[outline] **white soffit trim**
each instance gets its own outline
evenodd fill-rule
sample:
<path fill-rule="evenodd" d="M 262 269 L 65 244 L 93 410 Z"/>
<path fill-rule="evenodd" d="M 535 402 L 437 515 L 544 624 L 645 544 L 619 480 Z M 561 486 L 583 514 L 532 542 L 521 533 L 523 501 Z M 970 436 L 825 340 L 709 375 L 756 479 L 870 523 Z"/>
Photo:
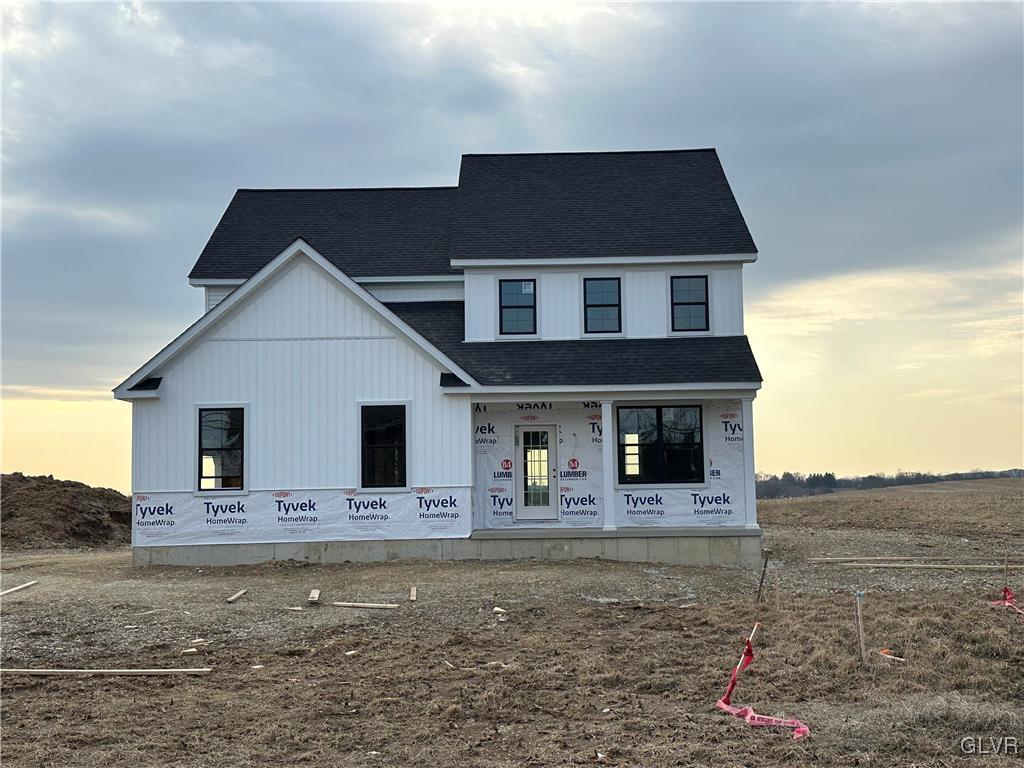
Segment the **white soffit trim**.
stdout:
<path fill-rule="evenodd" d="M 573 258 L 564 258 L 560 257 L 546 258 L 470 259 L 451 259 L 452 267 L 476 268 L 481 267 L 531 267 L 555 265 L 564 265 L 621 266 L 639 264 L 702 263 L 719 263 L 756 262 L 757 253 L 743 254 L 690 255 L 686 256 L 674 255 L 639 256 L 628 257 L 600 256 Z"/>
<path fill-rule="evenodd" d="M 189 285 L 193 287 L 213 287 L 236 286 L 240 285 L 245 282 L 243 279 L 213 278 L 207 279 L 189 279 Z"/>
<path fill-rule="evenodd" d="M 113 390 L 115 398 L 126 400 L 136 399 L 130 389 L 181 353 L 192 342 L 238 304 L 242 302 L 260 286 L 278 272 L 295 257 L 304 255 L 344 286 L 356 297 L 416 346 L 451 372 L 470 384 L 470 388 L 474 390 L 480 387 L 471 376 L 351 278 L 328 261 L 300 238 L 233 291 L 223 300 L 196 321 L 146 363 Z"/>

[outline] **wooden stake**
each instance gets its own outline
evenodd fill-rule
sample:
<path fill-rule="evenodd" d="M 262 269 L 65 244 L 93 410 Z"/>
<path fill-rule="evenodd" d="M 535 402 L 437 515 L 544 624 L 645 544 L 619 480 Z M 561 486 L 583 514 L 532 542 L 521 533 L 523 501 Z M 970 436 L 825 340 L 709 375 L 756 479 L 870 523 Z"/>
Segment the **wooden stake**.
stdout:
<path fill-rule="evenodd" d="M 247 589 L 242 589 L 227 599 L 227 603 L 233 603 L 241 597 L 247 593 Z"/>
<path fill-rule="evenodd" d="M 0 669 L 0 675 L 6 674 L 39 676 L 70 675 L 146 676 L 169 675 L 204 675 L 211 672 L 213 668 L 149 669 L 38 669 L 12 668 L 10 669 Z"/>
<path fill-rule="evenodd" d="M 1004 555 L 1004 586 L 1009 586 L 1009 552 L 1008 549 Z"/>
<path fill-rule="evenodd" d="M 370 603 L 348 602 L 334 602 L 331 604 L 338 607 L 371 609 L 395 609 L 400 607 L 396 604 Z"/>
<path fill-rule="evenodd" d="M 4 590 L 3 592 L 0 592 L 0 596 L 4 596 L 25 589 L 34 585 L 38 583 L 38 579 L 24 584 Z"/>
<path fill-rule="evenodd" d="M 763 565 L 758 588 L 756 600 L 757 603 L 761 603 L 762 599 L 762 591 L 767 571 L 769 559 L 769 551 L 765 551 L 764 556 Z"/>
<path fill-rule="evenodd" d="M 410 586 L 410 594 L 409 599 L 412 603 L 417 601 L 417 586 Z"/>
<path fill-rule="evenodd" d="M 781 581 L 780 568 L 776 567 L 773 572 L 773 579 L 775 598 L 776 610 L 781 613 Z"/>
<path fill-rule="evenodd" d="M 863 627 L 862 602 L 866 593 L 859 590 L 856 594 L 856 618 L 862 662 L 863 666 L 867 666 L 867 660 L 865 636 Z"/>

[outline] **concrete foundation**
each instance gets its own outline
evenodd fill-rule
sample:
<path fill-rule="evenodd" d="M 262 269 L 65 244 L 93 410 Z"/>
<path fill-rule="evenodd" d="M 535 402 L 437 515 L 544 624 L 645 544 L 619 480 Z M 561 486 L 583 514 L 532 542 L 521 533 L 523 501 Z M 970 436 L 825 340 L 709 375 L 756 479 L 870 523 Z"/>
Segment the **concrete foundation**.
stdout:
<path fill-rule="evenodd" d="M 711 531 L 682 529 L 620 529 L 615 531 L 530 529 L 513 531 L 477 531 L 470 539 L 425 539 L 415 540 L 245 544 L 227 544 L 138 547 L 133 549 L 134 564 L 138 566 L 223 566 L 260 563 L 275 560 L 292 560 L 322 564 L 352 562 L 359 563 L 404 560 L 510 560 L 520 559 L 563 560 L 590 558 L 620 561 L 739 568 L 756 568 L 761 566 L 761 531 L 757 529 Z"/>

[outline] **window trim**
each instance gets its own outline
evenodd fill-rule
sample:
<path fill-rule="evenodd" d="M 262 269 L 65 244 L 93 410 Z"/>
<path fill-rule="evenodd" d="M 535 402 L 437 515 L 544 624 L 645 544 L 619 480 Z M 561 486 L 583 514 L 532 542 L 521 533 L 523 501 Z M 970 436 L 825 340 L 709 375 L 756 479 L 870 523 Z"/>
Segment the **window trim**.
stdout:
<path fill-rule="evenodd" d="M 668 273 L 668 319 L 670 334 L 711 334 L 710 295 L 710 274 L 676 274 Z M 675 302 L 674 297 L 674 288 L 673 284 L 675 279 L 703 279 L 705 286 L 705 302 Z M 676 329 L 675 324 L 675 314 L 674 310 L 676 306 L 697 306 L 704 305 L 705 328 L 701 329 Z"/>
<path fill-rule="evenodd" d="M 614 275 L 606 276 L 585 276 L 582 280 L 583 331 L 585 335 L 619 335 L 623 334 L 622 315 L 622 277 Z M 587 299 L 587 283 L 593 281 L 608 281 L 613 279 L 618 285 L 618 302 L 614 304 L 588 304 Z M 592 307 L 596 308 L 613 307 L 617 309 L 617 328 L 613 330 L 607 330 L 593 331 L 588 328 L 588 315 L 587 310 Z"/>
<path fill-rule="evenodd" d="M 400 493 L 407 493 L 417 485 L 411 482 L 411 473 L 413 468 L 412 453 L 413 440 L 412 401 L 400 399 L 389 399 L 387 400 L 359 400 L 355 402 L 355 414 L 354 447 L 356 459 L 356 474 L 355 483 L 351 486 L 359 493 L 377 494 Z M 387 406 L 400 405 L 405 407 L 405 486 L 368 487 L 363 485 L 363 468 L 362 409 L 366 406 Z"/>
<path fill-rule="evenodd" d="M 498 336 L 536 336 L 538 332 L 538 280 L 534 278 L 499 278 L 498 283 Z M 533 283 L 533 302 L 532 309 L 533 331 L 521 331 L 507 332 L 503 330 L 503 310 L 517 308 L 521 309 L 524 305 L 503 305 L 502 300 L 502 284 L 507 283 L 523 283 L 528 282 Z"/>
<path fill-rule="evenodd" d="M 246 438 L 252 432 L 251 410 L 249 402 L 202 402 L 194 404 L 192 415 L 193 432 L 192 451 L 192 496 L 200 497 L 213 496 L 220 497 L 249 495 L 251 482 L 250 461 L 250 441 Z M 242 489 L 200 489 L 201 474 L 200 463 L 201 439 L 200 416 L 202 410 L 243 409 L 243 436 Z"/>
<path fill-rule="evenodd" d="M 615 490 L 673 488 L 705 488 L 709 486 L 709 452 L 707 448 L 703 402 L 659 402 L 634 402 L 616 403 L 614 409 L 615 469 Z M 663 480 L 636 482 L 624 479 L 624 467 L 619 434 L 619 414 L 621 409 L 632 409 L 651 408 L 660 409 L 690 407 L 697 408 L 700 418 L 702 479 L 698 481 L 675 482 Z M 659 427 L 659 440 L 664 445 L 661 436 L 661 418 L 659 413 L 658 421 Z"/>

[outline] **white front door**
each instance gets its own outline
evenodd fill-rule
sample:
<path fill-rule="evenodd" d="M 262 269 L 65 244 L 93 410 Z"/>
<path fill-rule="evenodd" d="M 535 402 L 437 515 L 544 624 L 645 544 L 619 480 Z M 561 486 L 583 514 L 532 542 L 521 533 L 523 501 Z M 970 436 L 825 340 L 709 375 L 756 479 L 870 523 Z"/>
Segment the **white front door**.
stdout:
<path fill-rule="evenodd" d="M 515 438 L 517 459 L 515 468 L 516 520 L 557 520 L 559 516 L 559 494 L 556 451 L 557 441 L 557 429 L 552 426 L 517 426 Z"/>

